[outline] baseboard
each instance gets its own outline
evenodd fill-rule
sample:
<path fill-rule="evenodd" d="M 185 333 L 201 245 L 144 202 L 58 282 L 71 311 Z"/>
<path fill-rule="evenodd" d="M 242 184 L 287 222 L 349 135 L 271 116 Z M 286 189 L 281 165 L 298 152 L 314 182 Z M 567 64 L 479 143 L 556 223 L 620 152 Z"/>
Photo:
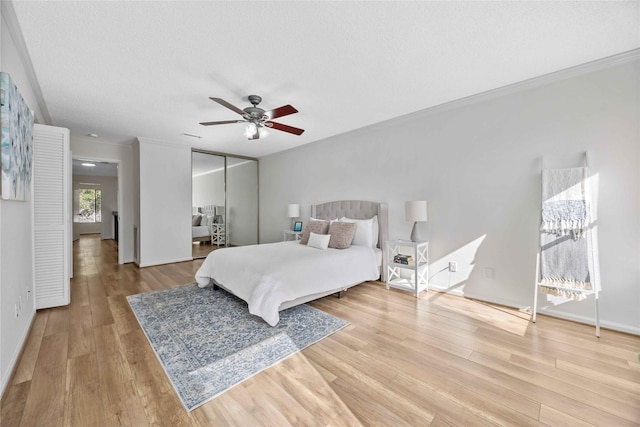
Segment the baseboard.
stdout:
<path fill-rule="evenodd" d="M 169 264 L 181 262 L 191 261 L 193 260 L 192 256 L 187 258 L 183 258 L 170 260 L 156 261 L 136 264 L 141 268 Z"/>
<path fill-rule="evenodd" d="M 28 338 L 31 332 L 34 322 L 36 314 L 36 311 L 34 310 L 25 333 L 22 338 L 20 344 L 16 349 L 12 357 L 7 370 L 4 377 L 2 378 L 2 382 L 0 388 L 0 400 L 4 395 L 6 389 L 10 383 L 14 376 L 18 363 L 19 359 L 23 352 Z"/>
<path fill-rule="evenodd" d="M 511 301 L 492 298 L 488 298 L 484 296 L 473 295 L 472 293 L 466 293 L 460 289 L 450 289 L 431 286 L 430 289 L 455 295 L 490 303 L 518 309 L 527 309 L 531 310 L 532 306 L 518 304 Z M 538 315 L 544 315 L 583 324 L 595 326 L 595 322 L 593 318 L 548 309 L 538 310 Z M 636 335 L 640 335 L 640 327 L 622 324 L 600 319 L 600 327 L 620 332 Z"/>
<path fill-rule="evenodd" d="M 553 310 L 546 309 L 544 310 L 538 310 L 538 315 L 545 315 L 566 320 L 572 321 L 583 324 L 591 325 L 595 327 L 595 323 L 594 319 L 588 317 L 570 314 Z M 606 321 L 601 319 L 600 322 L 600 327 L 634 335 L 640 335 L 640 328 L 613 322 Z"/>

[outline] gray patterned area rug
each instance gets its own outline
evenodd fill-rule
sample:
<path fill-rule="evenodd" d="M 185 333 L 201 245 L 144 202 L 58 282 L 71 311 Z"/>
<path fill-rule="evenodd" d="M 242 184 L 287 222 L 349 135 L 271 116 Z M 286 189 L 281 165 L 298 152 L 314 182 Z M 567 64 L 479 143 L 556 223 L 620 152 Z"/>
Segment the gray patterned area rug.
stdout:
<path fill-rule="evenodd" d="M 300 305 L 281 312 L 279 323 L 273 328 L 259 317 L 249 314 L 246 303 L 223 290 L 199 289 L 195 283 L 164 290 L 149 292 L 126 297 L 150 343 L 186 409 L 190 411 L 205 403 L 235 385 L 346 326 L 348 322 L 306 305 Z"/>

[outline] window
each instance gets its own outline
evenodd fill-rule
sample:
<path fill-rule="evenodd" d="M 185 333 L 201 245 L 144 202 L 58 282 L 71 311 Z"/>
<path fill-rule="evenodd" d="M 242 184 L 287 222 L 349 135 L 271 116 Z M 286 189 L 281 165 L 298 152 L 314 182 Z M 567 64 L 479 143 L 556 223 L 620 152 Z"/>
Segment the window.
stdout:
<path fill-rule="evenodd" d="M 98 189 L 82 188 L 74 190 L 74 222 L 79 223 L 96 223 L 101 222 L 101 190 Z"/>

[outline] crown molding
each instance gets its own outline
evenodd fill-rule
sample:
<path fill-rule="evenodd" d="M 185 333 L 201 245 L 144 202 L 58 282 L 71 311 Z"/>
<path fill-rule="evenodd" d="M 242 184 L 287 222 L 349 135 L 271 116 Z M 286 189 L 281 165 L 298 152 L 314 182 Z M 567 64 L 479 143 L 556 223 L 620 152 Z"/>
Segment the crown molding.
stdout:
<path fill-rule="evenodd" d="M 348 132 L 357 132 L 363 129 L 380 129 L 433 115 L 485 101 L 535 88 L 556 82 L 625 64 L 640 60 L 640 49 L 634 49 L 622 53 L 606 57 L 532 78 L 451 101 L 401 116 L 380 122 Z"/>
<path fill-rule="evenodd" d="M 12 1 L 1 1 L 1 13 L 7 25 L 8 30 L 12 38 L 19 56 L 25 69 L 26 75 L 35 97 L 44 123 L 40 124 L 52 125 L 52 121 L 47 107 L 27 48 L 16 16 Z"/>

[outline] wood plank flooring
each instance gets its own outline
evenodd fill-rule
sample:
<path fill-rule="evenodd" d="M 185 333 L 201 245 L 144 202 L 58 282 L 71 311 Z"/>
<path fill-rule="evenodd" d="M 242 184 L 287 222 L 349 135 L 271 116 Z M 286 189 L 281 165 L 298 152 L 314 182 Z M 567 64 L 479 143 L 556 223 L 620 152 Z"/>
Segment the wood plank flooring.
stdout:
<path fill-rule="evenodd" d="M 74 272 L 70 306 L 38 311 L 11 383 L 2 397 L 0 419 L 1 426 L 331 426 L 518 426 L 541 425 L 576 426 L 640 426 L 640 337 L 604 330 L 598 340 L 592 327 L 542 316 L 532 325 L 527 313 L 440 293 L 423 293 L 419 299 L 401 291 L 386 290 L 381 282 L 369 282 L 349 290 L 341 300 L 330 296 L 311 305 L 349 321 L 348 327 L 253 377 L 190 413 L 185 411 L 125 299 L 128 295 L 190 283 L 202 260 L 140 269 L 131 264 L 118 265 L 114 242 L 84 236 L 74 246 Z"/>

